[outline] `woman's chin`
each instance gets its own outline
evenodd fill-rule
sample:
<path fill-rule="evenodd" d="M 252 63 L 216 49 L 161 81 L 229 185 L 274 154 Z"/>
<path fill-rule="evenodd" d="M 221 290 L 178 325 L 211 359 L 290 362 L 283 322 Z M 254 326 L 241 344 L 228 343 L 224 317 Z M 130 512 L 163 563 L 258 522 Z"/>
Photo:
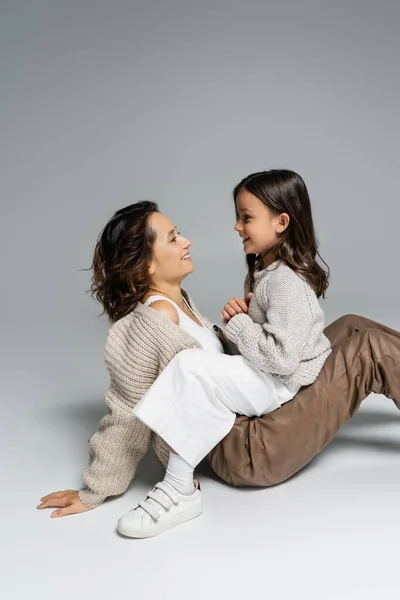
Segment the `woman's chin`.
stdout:
<path fill-rule="evenodd" d="M 194 270 L 194 266 L 192 261 L 187 261 L 187 264 L 185 266 L 185 274 L 187 275 L 193 272 Z"/>

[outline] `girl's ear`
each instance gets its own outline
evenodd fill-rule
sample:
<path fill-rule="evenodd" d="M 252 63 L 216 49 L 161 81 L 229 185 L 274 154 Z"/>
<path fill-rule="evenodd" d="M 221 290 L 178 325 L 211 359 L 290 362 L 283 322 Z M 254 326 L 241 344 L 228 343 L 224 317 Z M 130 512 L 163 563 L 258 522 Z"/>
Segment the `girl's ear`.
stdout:
<path fill-rule="evenodd" d="M 288 226 L 290 221 L 290 216 L 286 213 L 281 213 L 279 216 L 278 221 L 276 227 L 276 232 L 278 233 L 282 233 L 286 230 Z"/>

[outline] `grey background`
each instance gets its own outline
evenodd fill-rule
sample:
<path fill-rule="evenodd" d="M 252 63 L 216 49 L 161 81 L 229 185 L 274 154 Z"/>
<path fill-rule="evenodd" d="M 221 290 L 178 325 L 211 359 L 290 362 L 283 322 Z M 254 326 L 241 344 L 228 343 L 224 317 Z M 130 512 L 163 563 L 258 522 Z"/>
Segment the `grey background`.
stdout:
<path fill-rule="evenodd" d="M 303 176 L 310 190 L 321 253 L 333 271 L 325 309 L 328 322 L 345 312 L 357 312 L 400 328 L 398 260 L 398 183 L 400 7 L 396 1 L 188 1 L 4 0 L 0 1 L 1 274 L 2 499 L 3 587 L 9 597 L 83 597 L 85 586 L 91 598 L 123 593 L 180 598 L 222 594 L 233 599 L 262 589 L 278 598 L 364 598 L 395 589 L 395 556 L 387 548 L 397 543 L 399 472 L 398 417 L 391 404 L 378 397 L 369 399 L 356 419 L 311 467 L 285 485 L 255 492 L 232 490 L 215 481 L 204 466 L 203 478 L 208 511 L 201 519 L 159 539 L 138 543 L 121 540 L 114 532 L 116 519 L 134 505 L 161 474 L 152 457 L 145 460 L 130 492 L 90 513 L 54 521 L 34 509 L 41 496 L 57 489 L 78 488 L 87 457 L 87 442 L 104 410 L 102 400 L 108 381 L 102 357 L 108 322 L 98 318 L 99 306 L 85 294 L 91 275 L 81 269 L 90 265 L 96 236 L 116 209 L 141 199 L 154 199 L 192 241 L 195 273 L 185 282 L 203 313 L 218 319 L 223 302 L 240 292 L 245 271 L 242 247 L 235 231 L 231 189 L 248 172 L 275 167 L 293 168 Z"/>

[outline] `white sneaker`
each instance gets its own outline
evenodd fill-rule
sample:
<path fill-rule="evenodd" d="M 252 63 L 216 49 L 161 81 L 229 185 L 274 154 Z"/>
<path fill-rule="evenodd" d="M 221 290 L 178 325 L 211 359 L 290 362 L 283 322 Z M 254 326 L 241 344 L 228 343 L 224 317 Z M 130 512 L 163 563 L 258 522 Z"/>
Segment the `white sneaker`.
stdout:
<path fill-rule="evenodd" d="M 137 507 L 120 518 L 117 525 L 118 532 L 125 536 L 135 538 L 146 538 L 155 536 L 165 532 L 174 527 L 199 516 L 203 510 L 202 496 L 198 482 L 196 482 L 196 489 L 194 493 L 190 495 L 185 495 L 178 492 L 175 488 L 165 481 L 156 484 L 152 491 L 150 491 L 144 501 L 140 502 Z"/>

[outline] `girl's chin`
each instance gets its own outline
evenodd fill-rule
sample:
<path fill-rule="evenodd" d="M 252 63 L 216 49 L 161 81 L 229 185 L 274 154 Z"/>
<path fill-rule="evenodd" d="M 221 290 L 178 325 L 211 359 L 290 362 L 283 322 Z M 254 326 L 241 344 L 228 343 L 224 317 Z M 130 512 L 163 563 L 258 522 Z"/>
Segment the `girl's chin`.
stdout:
<path fill-rule="evenodd" d="M 257 258 L 260 257 L 260 254 L 257 252 L 253 250 L 246 250 L 245 253 L 246 257 L 249 256 L 253 256 Z"/>

